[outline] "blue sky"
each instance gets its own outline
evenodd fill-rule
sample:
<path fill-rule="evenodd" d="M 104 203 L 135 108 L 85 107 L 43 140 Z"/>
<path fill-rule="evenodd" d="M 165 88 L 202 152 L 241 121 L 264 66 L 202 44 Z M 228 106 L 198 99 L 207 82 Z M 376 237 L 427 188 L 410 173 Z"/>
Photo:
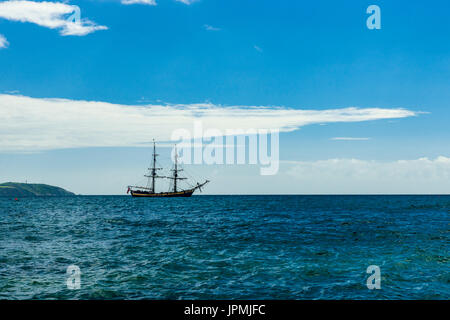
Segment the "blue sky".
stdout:
<path fill-rule="evenodd" d="M 257 168 L 244 166 L 228 168 L 217 166 L 195 169 L 203 175 L 213 176 L 214 181 L 208 189 L 208 193 L 228 193 L 231 188 L 240 193 L 449 193 L 450 165 L 446 162 L 449 155 L 450 49 L 448 15 L 450 8 L 448 1 L 291 1 L 201 0 L 188 4 L 173 0 L 156 0 L 156 5 L 140 4 L 125 5 L 119 1 L 68 1 L 67 4 L 80 6 L 82 19 L 90 19 L 91 25 L 107 27 L 84 35 L 64 35 L 63 27 L 53 28 L 30 22 L 20 22 L 0 10 L 0 33 L 6 41 L 0 51 L 0 95 L 32 98 L 35 104 L 46 103 L 45 98 L 61 98 L 70 101 L 94 101 L 126 106 L 210 104 L 216 106 L 261 106 L 320 111 L 352 107 L 408 110 L 417 113 L 413 116 L 370 121 L 317 123 L 301 126 L 296 131 L 280 133 L 280 157 L 283 162 L 278 176 L 260 178 Z M 78 146 L 49 143 L 49 147 L 29 153 L 4 147 L 0 154 L 0 180 L 42 182 L 56 184 L 82 194 L 122 194 L 126 185 L 139 180 L 148 162 L 149 148 L 119 145 Z M 0 140 L 23 141 L 14 135 L 31 128 L 20 124 L 32 122 L 24 115 L 23 119 L 11 116 L 6 129 L 0 130 Z M 381 30 L 368 30 L 366 8 L 374 3 L 381 8 Z M 367 179 L 360 176 L 362 166 L 370 171 L 378 170 L 379 174 Z M 330 171 L 326 176 L 315 168 L 327 165 Z M 364 140 L 332 140 L 337 137 L 368 138 Z M 10 105 L 0 100 L 0 109 L 9 110 Z M 300 170 L 311 165 L 310 176 Z M 380 178 L 380 174 L 393 176 L 390 181 Z M 322 162 L 340 158 L 340 164 Z M 44 131 L 44 127 L 36 131 L 36 138 Z M 41 140 L 50 140 L 44 133 Z M 399 160 L 407 161 L 403 168 Z M 361 161 L 352 164 L 348 159 Z"/>

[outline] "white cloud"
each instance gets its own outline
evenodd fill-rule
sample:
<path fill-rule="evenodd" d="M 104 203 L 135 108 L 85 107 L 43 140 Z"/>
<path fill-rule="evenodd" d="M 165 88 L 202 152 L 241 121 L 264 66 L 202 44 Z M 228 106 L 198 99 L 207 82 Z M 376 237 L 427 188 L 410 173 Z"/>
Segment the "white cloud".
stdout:
<path fill-rule="evenodd" d="M 125 5 L 139 4 L 148 5 L 153 5 L 153 6 L 157 5 L 156 1 L 154 0 L 121 0 L 121 3 Z"/>
<path fill-rule="evenodd" d="M 0 152 L 11 151 L 33 151 L 64 148 L 103 146 L 141 146 L 154 138 L 158 141 L 169 141 L 174 130 L 184 128 L 192 131 L 195 120 L 202 120 L 204 129 L 215 128 L 223 132 L 227 129 L 279 129 L 283 132 L 293 131 L 304 125 L 334 122 L 351 122 L 410 117 L 416 115 L 415 112 L 403 109 L 359 108 L 350 108 L 319 110 L 299 110 L 280 107 L 247 106 L 233 106 L 227 107 L 210 104 L 168 105 L 148 105 L 144 106 L 124 105 L 92 101 L 81 101 L 61 99 L 35 98 L 17 95 L 0 94 Z"/>
<path fill-rule="evenodd" d="M 185 3 L 183 4 L 189 5 L 193 3 L 199 1 L 197 0 L 175 0 L 178 2 Z"/>
<path fill-rule="evenodd" d="M 71 21 L 68 20 L 69 16 L 76 12 L 79 7 L 65 3 L 55 2 L 13 1 L 0 2 L 0 17 L 12 21 L 27 22 L 36 24 L 43 27 L 60 30 L 61 35 L 74 35 L 83 36 L 98 30 L 104 30 L 108 27 L 98 25 L 87 19 L 81 19 L 77 22 Z"/>
<path fill-rule="evenodd" d="M 5 37 L 1 34 L 0 35 L 0 49 L 5 48 L 7 48 L 9 45 L 9 43 Z"/>
<path fill-rule="evenodd" d="M 413 160 L 382 161 L 351 159 L 333 159 L 314 161 L 282 161 L 282 167 L 285 173 L 296 180 L 294 193 L 306 193 L 310 194 L 319 193 L 350 194 L 354 193 L 361 194 L 383 193 L 387 194 L 398 193 L 414 193 L 419 194 L 450 193 L 450 157 L 440 156 L 434 159 L 424 158 Z"/>
<path fill-rule="evenodd" d="M 334 137 L 330 139 L 332 140 L 339 141 L 366 141 L 371 139 L 372 138 L 364 137 Z"/>
<path fill-rule="evenodd" d="M 210 31 L 220 31 L 221 29 L 216 27 L 210 26 L 212 25 L 205 24 L 204 26 L 205 30 Z"/>
<path fill-rule="evenodd" d="M 263 52 L 262 48 L 258 47 L 260 46 L 254 45 L 254 49 L 259 52 Z"/>

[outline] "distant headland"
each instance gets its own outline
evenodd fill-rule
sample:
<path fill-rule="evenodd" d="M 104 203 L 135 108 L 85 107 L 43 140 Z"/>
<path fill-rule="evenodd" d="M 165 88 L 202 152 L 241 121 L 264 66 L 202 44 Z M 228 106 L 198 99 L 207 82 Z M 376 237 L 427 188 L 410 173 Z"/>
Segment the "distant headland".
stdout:
<path fill-rule="evenodd" d="M 15 182 L 8 182 L 0 184 L 0 197 L 27 197 L 50 196 L 75 196 L 75 194 L 66 190 L 62 188 L 44 184 L 19 183 Z"/>

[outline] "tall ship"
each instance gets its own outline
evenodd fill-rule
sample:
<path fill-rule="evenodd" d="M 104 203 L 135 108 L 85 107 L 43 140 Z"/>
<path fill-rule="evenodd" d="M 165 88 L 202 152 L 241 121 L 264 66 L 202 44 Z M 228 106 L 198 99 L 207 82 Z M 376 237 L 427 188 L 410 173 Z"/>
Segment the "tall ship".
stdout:
<path fill-rule="evenodd" d="M 177 150 L 175 145 L 174 168 L 170 170 L 172 174 L 167 176 L 159 175 L 158 171 L 164 168 L 158 168 L 156 158 L 159 154 L 156 154 L 156 144 L 153 140 L 153 147 L 152 164 L 150 168 L 148 168 L 148 174 L 144 175 L 147 179 L 147 186 L 128 186 L 127 193 L 134 197 L 191 197 L 196 190 L 202 191 L 202 187 L 211 181 L 206 180 L 202 183 L 191 181 L 193 182 L 188 181 L 188 178 L 180 176 L 178 172 L 185 171 L 179 167 Z M 170 179 L 170 186 L 168 192 L 156 192 L 156 183 L 157 179 Z M 179 188 L 179 181 L 186 181 L 189 188 Z"/>

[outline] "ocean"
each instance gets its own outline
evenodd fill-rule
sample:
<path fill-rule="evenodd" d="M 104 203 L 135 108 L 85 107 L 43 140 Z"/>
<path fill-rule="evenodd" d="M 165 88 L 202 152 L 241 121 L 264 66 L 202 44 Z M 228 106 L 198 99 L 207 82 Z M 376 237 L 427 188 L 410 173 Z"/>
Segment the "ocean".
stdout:
<path fill-rule="evenodd" d="M 262 195 L 258 196 L 195 196 L 191 198 L 152 199 L 121 196 L 91 196 L 0 199 L 0 299 L 450 299 L 449 251 L 450 239 L 450 196 L 330 196 Z M 367 268 L 372 265 L 379 267 L 381 289 L 369 289 Z M 79 267 L 79 289 L 69 289 L 67 268 L 72 265 Z"/>

